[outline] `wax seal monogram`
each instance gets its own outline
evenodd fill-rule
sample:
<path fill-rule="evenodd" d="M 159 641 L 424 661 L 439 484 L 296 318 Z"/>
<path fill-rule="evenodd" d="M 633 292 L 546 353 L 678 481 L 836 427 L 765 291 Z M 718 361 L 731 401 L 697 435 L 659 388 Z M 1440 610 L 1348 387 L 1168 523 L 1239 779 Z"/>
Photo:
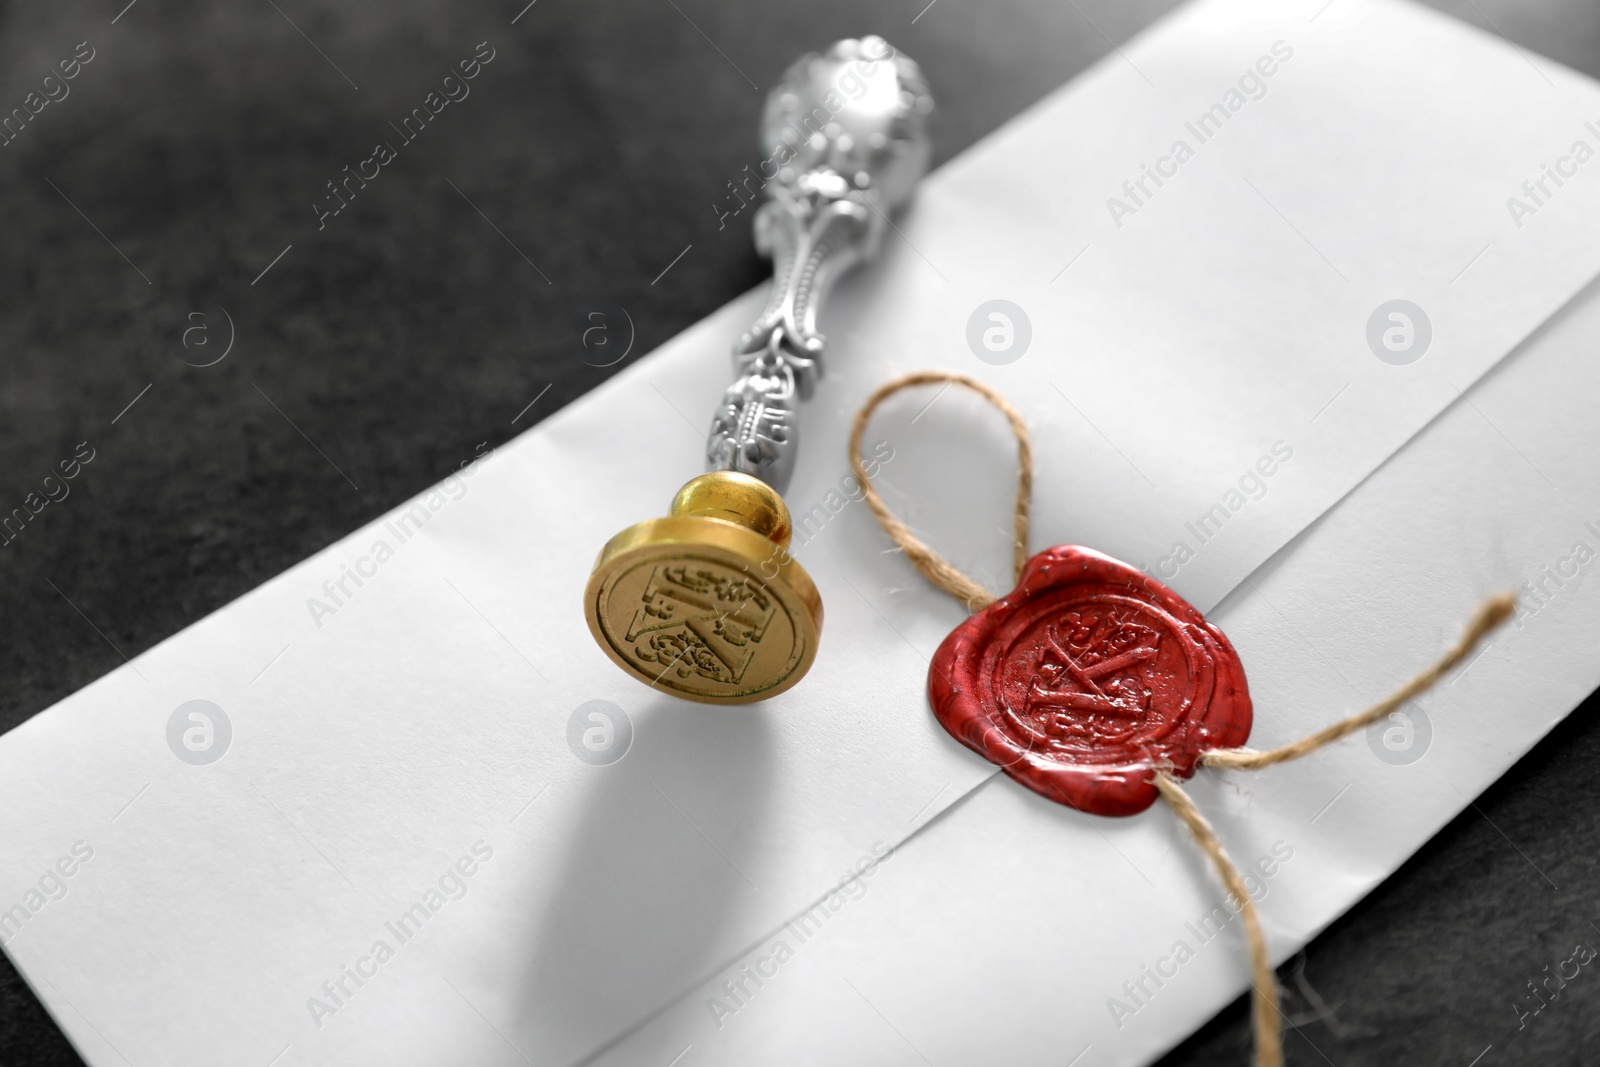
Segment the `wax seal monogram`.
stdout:
<path fill-rule="evenodd" d="M 1241 745 L 1251 733 L 1252 709 L 1241 663 L 1225 636 L 1172 590 L 1130 566 L 1084 547 L 1059 545 L 1030 559 L 1015 590 L 958 626 L 944 641 L 929 667 L 929 700 L 937 718 L 952 735 L 1002 768 L 1015 780 L 1051 799 L 1097 815 L 1127 815 L 1149 808 L 1159 794 L 1151 780 L 1158 768 L 1183 779 L 1192 775 L 1201 752 Z"/>
<path fill-rule="evenodd" d="M 908 200 L 932 153 L 927 126 L 934 104 L 916 64 L 877 36 L 838 41 L 823 53 L 809 53 L 796 61 L 768 97 L 761 125 L 766 200 L 754 217 L 756 249 L 773 260 L 774 279 L 765 309 L 732 347 L 735 379 L 716 407 L 705 447 L 707 473 L 683 486 L 668 518 L 641 523 L 619 534 L 603 548 L 585 590 L 586 614 L 594 639 L 612 660 L 636 678 L 676 695 L 707 702 L 746 702 L 776 695 L 799 681 L 815 657 L 822 621 L 821 601 L 805 569 L 788 555 L 790 519 L 780 495 L 793 475 L 799 434 L 798 404 L 811 396 L 824 370 L 825 339 L 818 326 L 821 304 L 840 275 L 879 252 L 892 212 Z"/>

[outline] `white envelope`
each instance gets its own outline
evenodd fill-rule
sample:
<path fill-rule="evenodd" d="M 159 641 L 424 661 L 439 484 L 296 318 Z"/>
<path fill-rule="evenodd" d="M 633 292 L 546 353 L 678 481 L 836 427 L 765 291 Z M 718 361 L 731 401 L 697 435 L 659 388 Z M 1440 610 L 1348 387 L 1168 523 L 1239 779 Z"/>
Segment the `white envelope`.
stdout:
<path fill-rule="evenodd" d="M 1263 772 L 1200 772 L 1188 787 L 1248 876 L 1276 961 L 1284 961 L 1383 880 L 1600 684 L 1600 597 L 1592 577 L 1600 557 L 1600 429 L 1588 407 L 1600 388 L 1600 288 L 1594 286 L 1212 612 L 1248 665 L 1260 748 L 1292 741 L 1376 701 L 1442 652 L 1475 606 L 1494 591 L 1518 590 L 1519 614 L 1483 651 L 1395 719 L 1310 757 Z M 994 1063 L 1109 1067 L 1152 1062 L 1248 989 L 1247 946 L 1222 890 L 1179 823 L 1161 807 L 1131 820 L 1094 819 L 1043 801 L 998 773 L 884 860 L 842 875 L 831 891 L 593 1061 L 598 1066 L 664 1063 L 687 1047 L 695 1067 L 765 1063 Z M 1462 1034 L 1463 1063 L 1482 1052 L 1502 1028 Z M 1545 873 L 1523 853 L 1530 892 L 1544 888 Z"/>
<path fill-rule="evenodd" d="M 829 604 L 822 653 L 804 685 L 755 709 L 691 708 L 628 681 L 601 656 L 582 625 L 579 596 L 594 550 L 616 530 L 652 514 L 695 469 L 707 412 L 728 376 L 723 353 L 762 299 L 749 293 L 489 458 L 299 565 L 0 739 L 0 901 L 22 904 L 4 945 L 89 1061 L 337 1063 L 574 1062 L 616 1040 L 807 909 L 846 873 L 901 843 L 992 774 L 934 724 L 921 698 L 927 656 L 962 613 L 891 554 L 867 512 L 842 491 L 844 426 L 863 396 L 891 373 L 934 364 L 979 371 L 1024 406 L 1040 449 L 1036 538 L 1087 543 L 1149 567 L 1206 609 L 1347 492 L 1600 269 L 1595 192 L 1574 180 L 1513 229 L 1502 202 L 1600 116 L 1593 84 L 1418 8 L 1344 0 L 1315 19 L 1313 4 L 1209 3 L 1183 11 L 931 178 L 884 260 L 857 277 L 831 314 L 833 375 L 805 415 L 806 450 L 790 498 L 806 542 L 797 549 Z M 882 474 L 890 499 L 939 546 L 994 586 L 1004 584 L 1011 444 L 989 414 L 955 395 L 886 410 L 872 436 L 894 451 Z M 1120 229 L 1103 202 L 1251 70 L 1282 39 L 1294 53 Z M 990 370 L 966 350 L 967 317 L 993 296 L 1022 304 L 1034 323 L 1031 351 Z M 633 746 L 621 763 L 592 768 L 568 750 L 568 718 L 592 699 L 612 700 L 632 717 Z M 1380 361 L 1366 341 L 1371 313 L 1396 296 L 1424 306 L 1434 333 L 1426 356 L 1406 366 Z M 180 760 L 168 732 L 180 706 L 199 698 L 223 708 L 232 730 L 224 758 L 202 766 Z M 1228 517 L 1168 576 L 1184 527 L 1221 505 Z M 1281 441 L 1294 451 L 1257 500 L 1240 479 Z M 1315 778 L 1284 775 L 1279 810 L 1309 803 Z M 1460 620 L 1455 610 L 1393 617 L 1441 635 Z M 1104 851 L 1079 862 L 1107 888 L 1122 878 Z M 1209 885 L 1181 850 L 1171 861 L 1195 894 Z M 1146 833 L 1144 822 L 1095 823 L 1108 838 Z M 1093 965 L 1116 974 L 1128 944 Z"/>

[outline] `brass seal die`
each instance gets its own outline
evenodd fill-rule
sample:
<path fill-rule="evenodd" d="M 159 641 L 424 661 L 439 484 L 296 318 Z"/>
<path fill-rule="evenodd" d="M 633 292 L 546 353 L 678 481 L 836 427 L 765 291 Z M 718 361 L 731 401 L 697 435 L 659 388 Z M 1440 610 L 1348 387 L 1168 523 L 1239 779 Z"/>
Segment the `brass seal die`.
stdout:
<path fill-rule="evenodd" d="M 585 616 L 594 639 L 616 664 L 641 681 L 676 696 L 707 703 L 742 703 L 765 699 L 789 689 L 805 675 L 816 656 L 823 619 L 822 600 L 806 570 L 788 553 L 793 523 L 781 496 L 761 479 L 731 471 L 714 471 L 691 480 L 675 496 L 668 517 L 641 522 L 614 536 L 600 552 L 585 591 Z"/>

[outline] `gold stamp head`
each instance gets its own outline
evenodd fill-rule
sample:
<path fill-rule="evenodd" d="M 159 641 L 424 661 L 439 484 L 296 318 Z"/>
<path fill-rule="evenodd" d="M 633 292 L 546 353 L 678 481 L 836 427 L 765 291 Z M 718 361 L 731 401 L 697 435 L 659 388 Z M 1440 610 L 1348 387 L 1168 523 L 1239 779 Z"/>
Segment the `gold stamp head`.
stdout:
<path fill-rule="evenodd" d="M 709 703 L 743 703 L 772 697 L 800 681 L 815 659 L 822 622 L 822 602 L 808 574 L 787 552 L 792 526 L 781 496 L 759 479 L 732 472 L 713 472 L 690 481 L 676 496 L 669 517 L 643 522 L 618 534 L 602 549 L 585 590 L 585 614 L 593 636 L 610 658 L 637 679 L 677 696 Z"/>

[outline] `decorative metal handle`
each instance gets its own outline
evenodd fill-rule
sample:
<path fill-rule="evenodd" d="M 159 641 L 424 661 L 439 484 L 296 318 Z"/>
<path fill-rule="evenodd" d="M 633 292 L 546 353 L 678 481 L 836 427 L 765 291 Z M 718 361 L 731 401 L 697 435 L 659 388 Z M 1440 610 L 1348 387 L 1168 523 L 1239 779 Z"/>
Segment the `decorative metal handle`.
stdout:
<path fill-rule="evenodd" d="M 821 599 L 805 568 L 789 554 L 792 520 L 780 494 L 794 471 L 797 402 L 812 395 L 823 368 L 824 339 L 817 328 L 820 303 L 838 276 L 879 249 L 890 212 L 906 200 L 932 155 L 927 123 L 933 104 L 917 66 L 878 37 L 839 41 L 824 55 L 808 54 L 794 64 L 768 98 L 760 132 L 769 156 L 760 168 L 768 198 L 755 217 L 756 247 L 774 261 L 775 281 L 766 308 L 733 349 L 737 377 L 716 413 L 707 445 L 708 470 L 679 490 L 668 516 L 635 524 L 612 538 L 601 550 L 585 589 L 585 617 L 599 647 L 622 669 L 644 683 L 693 701 L 739 703 L 768 699 L 798 683 L 815 660 L 824 616 Z"/>
<path fill-rule="evenodd" d="M 879 251 L 890 212 L 904 202 L 927 167 L 932 147 L 927 125 L 934 105 L 917 64 L 877 36 L 837 41 L 824 56 L 811 52 L 794 63 L 768 99 L 760 133 L 769 158 L 760 167 L 768 198 L 753 220 L 756 248 L 774 263 L 774 284 L 765 310 L 734 347 L 735 380 L 714 416 L 707 443 L 707 471 L 738 471 L 758 478 L 782 493 L 792 476 L 798 439 L 797 402 L 810 398 L 823 371 L 825 340 L 817 326 L 820 304 L 839 276 Z"/>

